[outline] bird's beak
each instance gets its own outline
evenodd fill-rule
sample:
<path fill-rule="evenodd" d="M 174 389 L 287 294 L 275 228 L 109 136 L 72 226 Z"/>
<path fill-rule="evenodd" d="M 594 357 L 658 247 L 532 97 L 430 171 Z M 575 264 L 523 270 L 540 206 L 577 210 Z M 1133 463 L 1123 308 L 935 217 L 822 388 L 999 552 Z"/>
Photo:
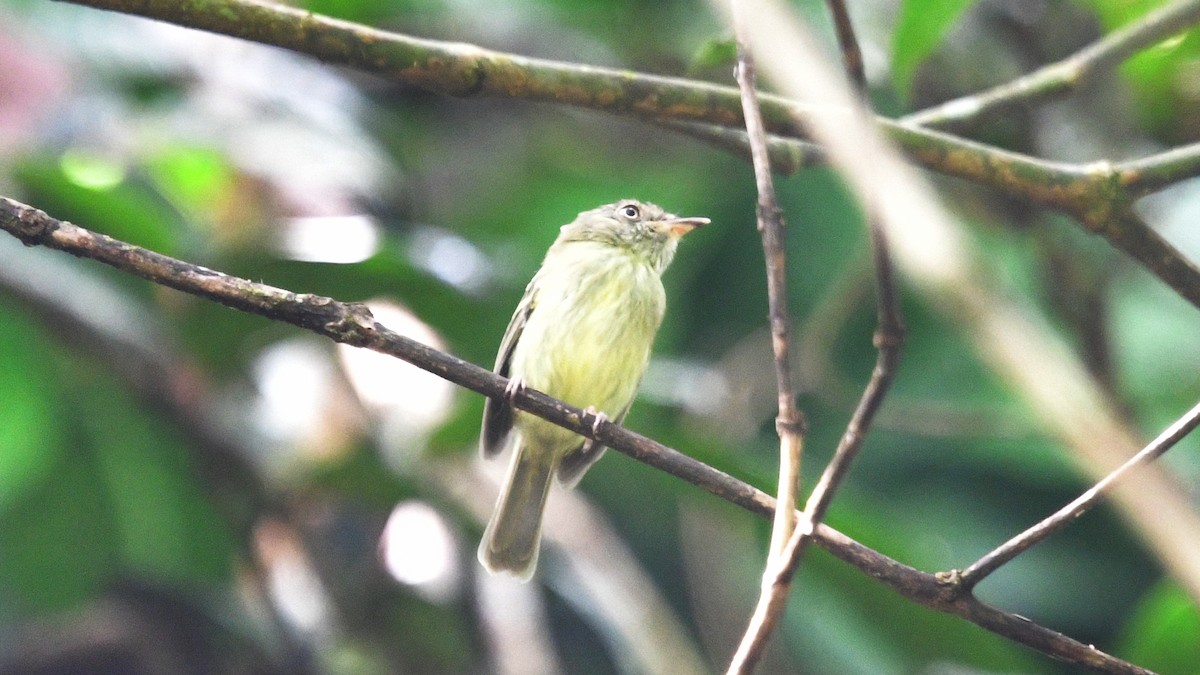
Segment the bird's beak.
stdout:
<path fill-rule="evenodd" d="M 681 237 L 686 234 L 699 227 L 710 223 L 710 219 L 705 217 L 678 217 L 662 221 L 662 223 L 666 228 L 670 234 L 676 237 Z"/>

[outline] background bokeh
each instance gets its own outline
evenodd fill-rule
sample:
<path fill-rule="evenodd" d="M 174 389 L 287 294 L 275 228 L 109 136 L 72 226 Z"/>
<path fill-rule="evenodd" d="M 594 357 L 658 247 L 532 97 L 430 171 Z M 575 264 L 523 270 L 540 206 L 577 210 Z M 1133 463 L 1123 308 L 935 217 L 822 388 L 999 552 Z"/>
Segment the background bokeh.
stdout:
<path fill-rule="evenodd" d="M 1 238 L 0 243 L 0 669 L 4 672 L 705 672 L 724 668 L 756 598 L 769 525 L 689 485 L 610 452 L 573 492 L 553 495 L 539 577 L 525 587 L 485 576 L 473 554 L 502 466 L 482 467 L 475 456 L 482 399 L 413 368 L 156 286 L 100 265 Z M 630 196 L 714 221 L 687 238 L 665 278 L 670 306 L 647 378 L 626 425 L 770 492 L 775 473 L 774 388 L 752 170 L 745 161 L 684 135 L 604 114 L 516 101 L 447 99 L 251 43 L 47 0 L 0 1 L 0 191 L 67 221 L 211 268 L 293 290 L 371 303 L 385 325 L 488 367 L 512 310 L 558 228 L 582 210 Z M 828 521 L 868 546 L 925 571 L 961 568 L 1088 487 L 1073 459 L 973 352 L 970 339 L 906 288 L 902 300 L 910 337 L 895 387 Z M 1194 403 L 1200 384 L 1200 314 L 1150 275 L 1067 220 L 956 180 L 932 177 L 998 280 L 1068 339 L 1141 437 L 1150 438 Z M 877 110 L 893 116 L 1010 79 L 1074 51 L 1162 2 L 1158 1 L 852 2 Z M 732 83 L 724 30 L 705 3 L 616 0 L 311 0 L 304 8 L 421 37 L 470 42 L 512 53 Z M 1199 672 L 1200 612 L 1114 512 L 1103 507 L 990 577 L 978 591 L 987 601 L 1165 674 Z M 800 405 L 810 423 L 804 474 L 810 481 L 831 453 L 874 362 L 872 282 L 861 215 L 834 173 L 817 167 L 777 182 L 786 215 Z M 1061 665 L 963 621 L 913 605 L 819 550 L 811 551 L 762 672 L 858 673 L 1069 672 Z M 989 143 L 1067 162 L 1128 158 L 1200 139 L 1200 31 L 1161 44 L 1073 95 L 987 120 L 969 133 Z M 1143 204 L 1146 217 L 1193 259 L 1200 258 L 1200 185 L 1191 180 Z M 1200 442 L 1188 438 L 1161 461 L 1200 502 Z M 831 40 L 823 2 L 795 3 L 817 33 Z"/>

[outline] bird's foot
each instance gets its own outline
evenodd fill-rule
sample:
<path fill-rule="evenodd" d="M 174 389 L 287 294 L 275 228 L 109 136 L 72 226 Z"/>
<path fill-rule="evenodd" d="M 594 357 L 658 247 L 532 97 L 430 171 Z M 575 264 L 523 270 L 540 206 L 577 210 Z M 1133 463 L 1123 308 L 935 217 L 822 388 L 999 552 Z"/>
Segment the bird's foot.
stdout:
<path fill-rule="evenodd" d="M 591 429 L 594 436 L 599 433 L 599 428 L 608 421 L 607 415 L 601 411 L 597 411 L 595 407 L 589 405 L 583 410 L 585 418 L 590 415 L 592 418 Z"/>
<path fill-rule="evenodd" d="M 525 392 L 526 386 L 524 379 L 518 376 L 510 379 L 506 385 L 504 390 L 503 397 L 504 401 L 509 405 L 513 405 L 516 396 Z"/>

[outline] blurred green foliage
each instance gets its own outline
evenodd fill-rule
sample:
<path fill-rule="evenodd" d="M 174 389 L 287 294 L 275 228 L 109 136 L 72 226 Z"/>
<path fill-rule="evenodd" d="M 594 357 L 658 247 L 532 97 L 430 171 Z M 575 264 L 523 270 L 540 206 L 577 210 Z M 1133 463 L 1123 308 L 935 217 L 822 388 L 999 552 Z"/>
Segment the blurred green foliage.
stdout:
<path fill-rule="evenodd" d="M 1195 603 L 1180 588 L 1169 582 L 1161 582 L 1145 594 L 1126 625 L 1122 645 L 1122 652 L 1146 667 L 1158 672 L 1186 673 L 1195 671 L 1200 661 L 1200 641 L 1191 638 L 1200 634 L 1200 614 Z"/>
<path fill-rule="evenodd" d="M 512 310 L 560 225 L 596 205 L 632 196 L 714 221 L 686 240 L 665 280 L 670 304 L 649 378 L 627 426 L 769 491 L 774 484 L 776 445 L 761 243 L 754 227 L 754 183 L 748 163 L 691 139 L 625 119 L 522 102 L 443 99 L 278 52 L 55 2 L 0 3 L 0 69 L 0 192 L 99 232 L 209 267 L 292 290 L 355 300 L 385 296 L 402 305 L 462 358 L 488 367 Z M 350 389 L 334 349 L 291 328 L 169 291 L 96 264 L 0 243 L 0 395 L 0 652 L 2 665 L 50 664 L 77 645 L 76 620 L 116 599 L 142 617 L 175 617 L 154 623 L 163 632 L 207 618 L 188 638 L 285 672 L 482 672 L 495 667 L 478 603 L 477 518 L 437 475 L 473 459 L 482 401 L 461 391 L 434 424 L 395 438 Z M 909 340 L 895 388 L 828 520 L 863 543 L 925 571 L 960 568 L 1077 495 L 1087 484 L 1072 459 L 975 355 L 969 339 L 908 288 L 901 288 Z M 1193 403 L 1200 379 L 1200 317 L 1147 274 L 1068 223 L 953 181 L 937 181 L 997 278 L 1071 341 L 1147 438 Z M 1196 604 L 1168 581 L 1140 540 L 1113 512 L 1103 508 L 990 578 L 979 590 L 985 600 L 1163 673 L 1196 673 L 1200 635 Z M 613 453 L 589 472 L 579 491 L 603 512 L 713 670 L 722 669 L 756 592 L 769 526 L 683 483 Z M 527 54 L 730 81 L 728 35 L 702 4 L 531 0 L 490 5 L 408 0 L 367 2 L 312 0 L 305 8 L 382 27 Z M 810 483 L 830 455 L 874 362 L 874 312 L 861 215 L 833 172 L 815 168 L 777 183 L 789 225 L 789 289 L 800 349 L 801 405 L 810 422 L 805 476 Z M 1069 672 L 1061 665 L 958 619 L 916 607 L 821 551 L 807 559 L 771 658 L 780 669 L 819 673 Z M 1082 45 L 1160 3 L 1082 2 L 1067 8 L 1079 21 L 1040 24 L 1035 3 L 905 1 L 852 5 L 880 107 L 926 105 L 958 82 L 993 79 L 989 57 L 1037 62 L 1040 40 Z M 1165 140 L 1196 142 L 1197 30 L 1135 58 L 1098 90 L 1079 91 L 1065 116 L 1020 116 L 1003 133 L 1040 155 L 1046 138 L 1073 132 L 1102 159 Z M 453 591 L 440 596 L 389 579 L 380 567 L 378 537 L 392 505 L 403 500 L 428 502 L 449 525 L 455 557 Z M 567 672 L 616 672 L 623 667 L 603 619 L 553 582 L 558 553 L 546 553 L 547 587 L 534 586 L 553 625 L 552 642 Z M 299 549 L 319 575 L 331 614 L 319 630 L 265 610 L 252 561 L 290 561 Z M 271 428 L 266 354 L 297 342 L 311 347 L 330 374 L 316 390 L 317 406 L 280 429 Z M 299 220 L 361 215 L 378 225 L 378 240 L 365 259 L 350 264 L 304 260 L 287 243 Z M 1200 481 L 1200 444 L 1188 439 L 1166 461 L 1194 497 Z M 1178 190 L 1155 213 L 1197 208 L 1195 190 Z M 799 3 L 819 35 L 829 35 L 820 2 Z M 745 603 L 702 612 L 704 593 Z M 1113 118 L 1134 134 L 1116 139 L 1096 129 Z M 1111 89 L 1131 97 L 1127 107 L 1106 106 Z M 921 70 L 937 56 L 955 72 Z M 271 533 L 275 521 L 287 522 L 296 537 Z M 34 650 L 49 634 L 62 652 Z M 399 425 L 416 429 L 418 413 L 408 411 Z"/>
<path fill-rule="evenodd" d="M 1195 121 L 1199 109 L 1195 97 L 1180 90 L 1181 83 L 1196 81 L 1195 67 L 1200 57 L 1200 31 L 1192 30 L 1163 41 L 1151 48 L 1137 54 L 1122 65 L 1121 70 L 1138 101 L 1137 109 L 1141 120 L 1151 132 L 1167 142 L 1177 143 L 1193 141 L 1200 128 Z M 1077 0 L 1077 2 L 1095 12 L 1106 32 L 1130 23 L 1154 9 L 1168 4 L 1160 0 Z"/>
<path fill-rule="evenodd" d="M 891 47 L 891 69 L 893 85 L 901 96 L 907 97 L 917 68 L 941 42 L 954 23 L 969 6 L 973 4 L 973 0 L 904 0 L 900 5 Z"/>

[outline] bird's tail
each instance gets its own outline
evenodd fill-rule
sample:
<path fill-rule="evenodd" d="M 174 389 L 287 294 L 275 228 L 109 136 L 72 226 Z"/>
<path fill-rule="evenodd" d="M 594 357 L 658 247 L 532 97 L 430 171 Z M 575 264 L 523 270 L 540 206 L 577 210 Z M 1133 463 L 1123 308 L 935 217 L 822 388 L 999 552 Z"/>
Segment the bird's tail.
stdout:
<path fill-rule="evenodd" d="M 532 576 L 536 566 L 540 545 L 542 520 L 552 476 L 558 463 L 554 457 L 546 457 L 547 453 L 531 452 L 529 448 L 519 441 L 515 446 L 507 480 L 482 539 L 478 552 L 478 558 L 485 568 L 494 573 L 507 572 L 526 582 Z"/>

